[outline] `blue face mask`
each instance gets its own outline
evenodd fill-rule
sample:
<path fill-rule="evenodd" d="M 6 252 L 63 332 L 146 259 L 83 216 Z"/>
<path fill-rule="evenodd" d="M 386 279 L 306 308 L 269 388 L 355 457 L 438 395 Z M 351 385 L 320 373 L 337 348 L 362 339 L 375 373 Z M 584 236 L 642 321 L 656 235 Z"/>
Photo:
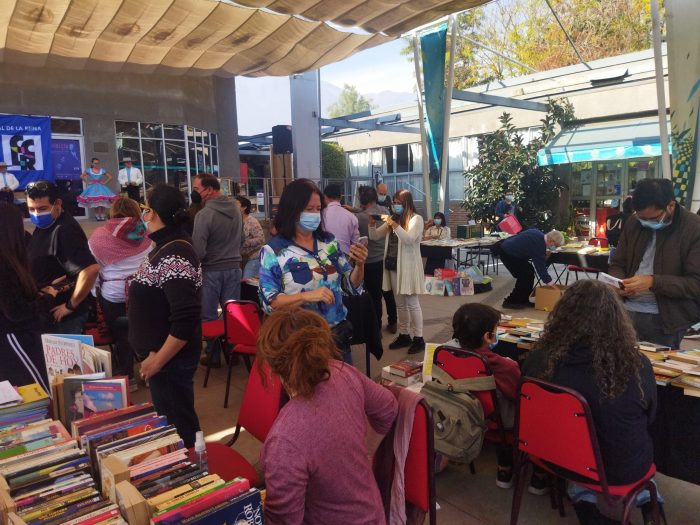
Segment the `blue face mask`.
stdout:
<path fill-rule="evenodd" d="M 441 226 L 442 224 L 442 219 L 440 218 L 435 218 L 434 220 L 434 224 L 437 226 Z"/>
<path fill-rule="evenodd" d="M 499 336 L 497 332 L 496 332 L 495 336 L 496 338 L 495 342 L 489 343 L 488 346 L 489 349 L 492 350 L 498 345 L 499 340 Z"/>
<path fill-rule="evenodd" d="M 664 229 L 670 225 L 670 223 L 663 222 L 666 216 L 665 212 L 660 220 L 655 220 L 653 221 L 649 220 L 639 219 L 640 224 L 644 227 L 656 231 Z"/>
<path fill-rule="evenodd" d="M 300 216 L 299 223 L 300 227 L 306 231 L 311 232 L 316 231 L 319 226 L 321 222 L 321 213 L 306 212 L 302 212 Z"/>
<path fill-rule="evenodd" d="M 53 217 L 51 212 L 35 213 L 30 213 L 30 220 L 37 228 L 44 229 L 48 228 L 55 222 L 55 218 Z"/>
<path fill-rule="evenodd" d="M 506 202 L 512 202 L 513 200 L 513 195 L 509 194 L 504 196 L 506 197 L 505 198 Z"/>
<path fill-rule="evenodd" d="M 403 205 L 399 204 L 394 204 L 393 207 L 394 212 L 399 215 L 400 215 L 403 213 L 404 209 L 403 210 Z"/>

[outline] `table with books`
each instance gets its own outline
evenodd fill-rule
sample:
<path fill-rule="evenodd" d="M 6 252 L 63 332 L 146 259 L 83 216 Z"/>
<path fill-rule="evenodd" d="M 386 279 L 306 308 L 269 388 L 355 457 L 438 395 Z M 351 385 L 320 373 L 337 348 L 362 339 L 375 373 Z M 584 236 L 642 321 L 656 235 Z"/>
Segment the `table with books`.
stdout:
<path fill-rule="evenodd" d="M 556 276 L 556 281 L 558 284 L 565 275 L 564 269 L 569 266 L 577 266 L 585 268 L 592 268 L 604 272 L 608 272 L 609 266 L 609 257 L 610 253 L 609 249 L 604 249 L 591 246 L 585 246 L 578 244 L 568 244 L 549 254 L 546 264 L 554 269 Z M 555 265 L 561 265 L 565 268 L 558 272 Z"/>

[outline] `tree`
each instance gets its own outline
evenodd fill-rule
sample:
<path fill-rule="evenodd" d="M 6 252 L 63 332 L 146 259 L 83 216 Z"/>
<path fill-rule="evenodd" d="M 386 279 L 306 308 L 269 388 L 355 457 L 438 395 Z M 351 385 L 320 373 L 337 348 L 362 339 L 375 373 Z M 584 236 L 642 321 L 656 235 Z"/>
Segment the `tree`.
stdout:
<path fill-rule="evenodd" d="M 321 173 L 323 178 L 330 179 L 344 179 L 346 175 L 347 165 L 344 149 L 338 143 L 325 142 L 321 142 L 321 156 L 322 166 Z"/>
<path fill-rule="evenodd" d="M 338 100 L 327 108 L 329 116 L 333 118 L 356 113 L 373 109 L 372 103 L 359 93 L 355 87 L 348 84 L 344 84 L 343 89 L 340 94 Z"/>
<path fill-rule="evenodd" d="M 501 127 L 495 133 L 479 137 L 479 155 L 478 164 L 465 172 L 465 199 L 463 206 L 469 210 L 472 217 L 489 225 L 495 225 L 497 219 L 495 213 L 495 205 L 502 197 L 506 189 L 511 189 L 518 204 L 517 215 L 524 228 L 533 227 L 546 231 L 554 226 L 554 214 L 562 187 L 551 166 L 541 167 L 537 165 L 537 152 L 555 136 L 557 129 L 574 119 L 573 107 L 567 99 L 557 100 L 548 100 L 549 110 L 541 121 L 543 126 L 541 135 L 526 145 L 521 136 L 516 130 L 510 114 L 505 113 L 500 117 Z"/>

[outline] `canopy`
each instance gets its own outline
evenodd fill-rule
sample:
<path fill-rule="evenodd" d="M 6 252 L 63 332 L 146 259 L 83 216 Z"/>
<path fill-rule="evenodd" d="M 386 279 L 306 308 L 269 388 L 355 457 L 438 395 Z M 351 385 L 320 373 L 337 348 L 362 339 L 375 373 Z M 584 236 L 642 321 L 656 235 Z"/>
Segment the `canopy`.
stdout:
<path fill-rule="evenodd" d="M 543 166 L 581 162 L 600 161 L 644 157 L 656 157 L 661 156 L 661 149 L 659 125 L 659 118 L 654 117 L 646 119 L 610 121 L 599 123 L 584 124 L 564 130 L 557 135 L 548 146 L 538 151 L 538 165 Z"/>
<path fill-rule="evenodd" d="M 3 0 L 0 12 L 0 61 L 28 66 L 133 72 L 154 72 L 257 76 L 288 75 L 314 69 L 343 59 L 357 52 L 398 38 L 401 34 L 450 14 L 486 3 L 491 0 L 239 0 L 235 2 L 224 0 Z"/>

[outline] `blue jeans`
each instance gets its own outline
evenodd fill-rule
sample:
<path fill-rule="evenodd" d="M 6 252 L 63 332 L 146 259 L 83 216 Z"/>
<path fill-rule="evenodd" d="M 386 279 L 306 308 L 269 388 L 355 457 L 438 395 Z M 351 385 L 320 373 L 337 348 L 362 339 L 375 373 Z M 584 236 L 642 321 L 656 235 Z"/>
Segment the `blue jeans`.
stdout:
<path fill-rule="evenodd" d="M 65 317 L 59 322 L 54 324 L 53 328 L 53 332 L 57 334 L 83 334 L 84 326 L 87 320 L 89 312 L 86 309 L 84 312 L 71 314 Z"/>
<path fill-rule="evenodd" d="M 234 299 L 240 299 L 240 295 L 241 277 L 242 273 L 241 269 L 231 269 L 233 270 L 215 271 L 203 271 L 202 301 L 202 321 L 209 321 L 219 319 L 218 311 L 219 305 L 223 308 L 226 301 Z"/>
<path fill-rule="evenodd" d="M 598 493 L 595 492 L 587 488 L 569 481 L 567 488 L 568 495 L 574 505 L 582 501 L 596 504 L 597 502 Z M 650 494 L 648 490 L 644 490 L 637 495 L 635 505 L 638 507 L 650 502 L 651 498 Z M 657 493 L 658 501 L 661 505 L 665 502 L 657 487 Z M 655 479 L 651 481 L 656 485 Z"/>
<path fill-rule="evenodd" d="M 254 259 L 248 260 L 243 270 L 243 279 L 250 278 L 259 278 L 260 266 L 260 260 L 258 258 Z"/>

